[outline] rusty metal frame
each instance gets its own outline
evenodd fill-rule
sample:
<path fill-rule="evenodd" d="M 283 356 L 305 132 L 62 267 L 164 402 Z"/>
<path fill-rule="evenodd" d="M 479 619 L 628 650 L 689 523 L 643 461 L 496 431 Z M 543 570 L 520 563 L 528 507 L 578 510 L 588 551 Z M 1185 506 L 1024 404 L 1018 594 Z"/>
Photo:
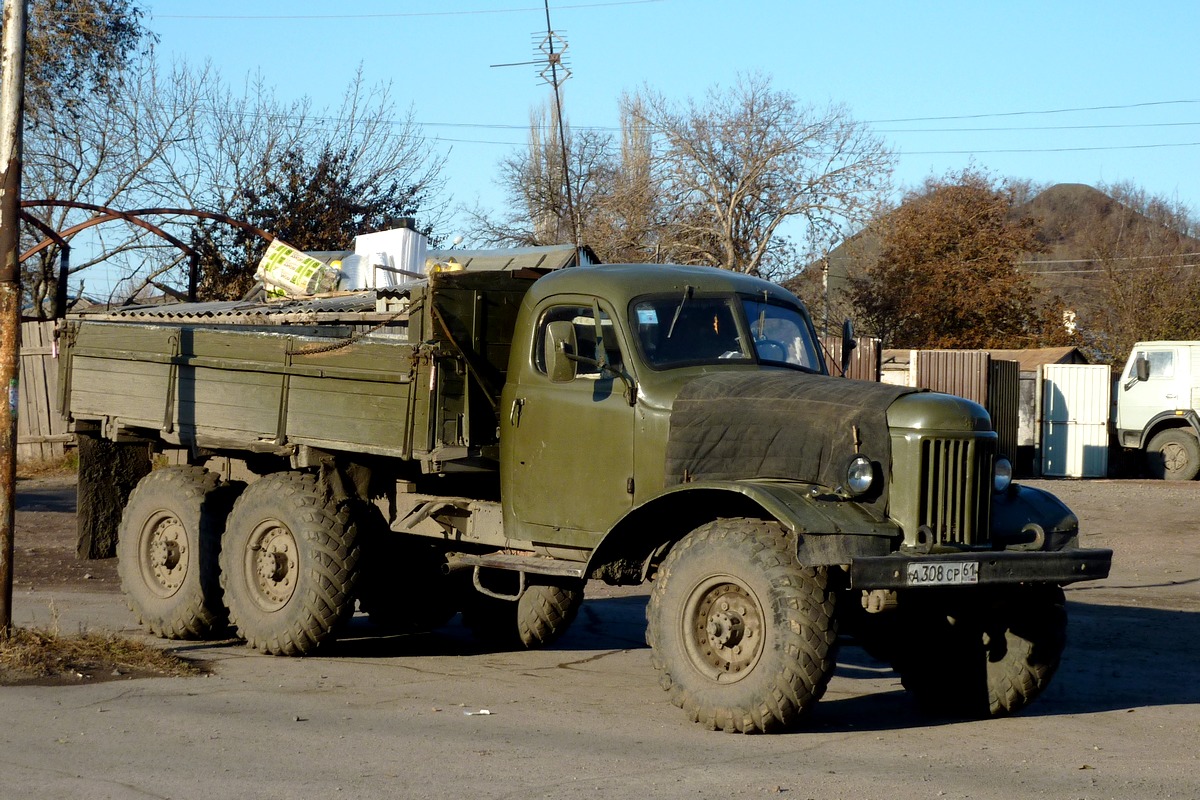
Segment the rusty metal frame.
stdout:
<path fill-rule="evenodd" d="M 198 252 L 189 245 L 143 217 L 148 216 L 188 216 L 225 223 L 249 232 L 269 242 L 276 238 L 273 234 L 244 221 L 216 212 L 177 208 L 148 208 L 123 211 L 100 205 L 68 200 L 43 199 L 21 201 L 21 218 L 43 233 L 47 237 L 21 254 L 19 258 L 20 263 L 56 243 L 64 249 L 57 298 L 59 309 L 65 308 L 66 281 L 69 261 L 69 238 L 84 230 L 106 222 L 121 220 L 142 228 L 158 236 L 182 251 L 189 259 L 188 299 L 195 302 L 198 279 Z M 95 212 L 96 216 L 58 232 L 25 210 L 36 207 L 68 208 Z"/>

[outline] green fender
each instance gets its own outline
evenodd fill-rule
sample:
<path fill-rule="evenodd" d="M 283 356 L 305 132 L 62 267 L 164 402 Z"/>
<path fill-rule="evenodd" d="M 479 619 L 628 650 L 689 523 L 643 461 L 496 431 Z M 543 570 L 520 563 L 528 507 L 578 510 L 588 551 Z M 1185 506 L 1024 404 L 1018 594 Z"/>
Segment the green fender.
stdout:
<path fill-rule="evenodd" d="M 740 481 L 701 481 L 674 486 L 628 512 L 604 537 L 589 558 L 587 574 L 617 583 L 637 583 L 644 579 L 654 556 L 662 553 L 690 531 L 718 518 L 751 517 L 777 520 L 796 535 L 800 563 L 816 566 L 849 563 L 854 557 L 889 554 L 902 534 L 895 522 L 876 520 L 859 504 L 814 484 L 783 480 L 757 479 Z"/>

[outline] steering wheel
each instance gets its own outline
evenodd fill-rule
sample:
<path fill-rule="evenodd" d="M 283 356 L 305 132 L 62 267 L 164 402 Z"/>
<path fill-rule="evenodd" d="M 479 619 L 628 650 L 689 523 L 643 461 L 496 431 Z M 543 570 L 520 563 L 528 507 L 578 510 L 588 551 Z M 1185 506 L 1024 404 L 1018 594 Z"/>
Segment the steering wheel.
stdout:
<path fill-rule="evenodd" d="M 758 355 L 761 360 L 774 361 L 786 361 L 788 352 L 787 345 L 782 342 L 771 339 L 763 338 L 755 341 L 755 345 Z"/>

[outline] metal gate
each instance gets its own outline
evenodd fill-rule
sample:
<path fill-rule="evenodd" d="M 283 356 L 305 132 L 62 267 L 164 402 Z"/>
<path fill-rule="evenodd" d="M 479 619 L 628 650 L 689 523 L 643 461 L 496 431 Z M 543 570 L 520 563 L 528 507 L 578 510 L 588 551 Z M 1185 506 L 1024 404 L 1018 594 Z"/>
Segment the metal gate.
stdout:
<path fill-rule="evenodd" d="M 1107 475 L 1108 461 L 1111 372 L 1107 365 L 1060 365 L 1041 366 L 1040 390 L 1041 394 L 1042 474 L 1051 477 L 1103 477 Z"/>

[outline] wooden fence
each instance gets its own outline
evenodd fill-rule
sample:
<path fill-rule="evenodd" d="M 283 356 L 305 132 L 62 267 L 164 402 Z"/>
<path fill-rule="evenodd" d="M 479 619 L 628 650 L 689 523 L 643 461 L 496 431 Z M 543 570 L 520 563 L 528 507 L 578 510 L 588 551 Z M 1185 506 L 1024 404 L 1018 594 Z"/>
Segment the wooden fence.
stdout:
<path fill-rule="evenodd" d="M 64 453 L 65 447 L 74 440 L 57 408 L 58 364 L 54 338 L 54 322 L 22 322 L 21 329 L 17 457 L 19 461 L 28 462 L 60 458 Z"/>

